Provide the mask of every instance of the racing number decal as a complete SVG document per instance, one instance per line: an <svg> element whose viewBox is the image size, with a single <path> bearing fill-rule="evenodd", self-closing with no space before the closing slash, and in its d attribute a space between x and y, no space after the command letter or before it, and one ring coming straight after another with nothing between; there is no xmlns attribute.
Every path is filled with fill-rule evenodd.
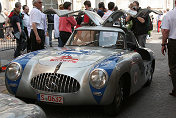
<svg viewBox="0 0 176 118"><path fill-rule="evenodd" d="M59 57L55 57L49 60L52 61L57 61L64 62L77 63L78 61L78 59L75 59L70 56L63 56Z"/></svg>

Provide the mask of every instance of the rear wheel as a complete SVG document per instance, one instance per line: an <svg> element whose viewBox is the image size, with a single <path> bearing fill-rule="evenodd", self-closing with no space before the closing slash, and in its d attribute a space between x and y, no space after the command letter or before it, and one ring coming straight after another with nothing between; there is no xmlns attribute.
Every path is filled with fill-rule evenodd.
<svg viewBox="0 0 176 118"><path fill-rule="evenodd" d="M106 108L104 109L107 114L113 116L117 115L120 111L123 103L125 102L123 101L126 101L129 95L129 90L127 86L129 85L123 80L125 79L121 79L119 83L119 87L117 88L115 97L112 104L108 106L104 107Z"/></svg>

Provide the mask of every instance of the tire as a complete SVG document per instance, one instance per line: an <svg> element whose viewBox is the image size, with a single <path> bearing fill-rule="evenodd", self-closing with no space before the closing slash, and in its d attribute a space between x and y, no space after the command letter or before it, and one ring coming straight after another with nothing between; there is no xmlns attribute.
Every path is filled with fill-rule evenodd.
<svg viewBox="0 0 176 118"><path fill-rule="evenodd" d="M29 99L16 96L15 97L17 98L28 104L35 104L35 100L33 99Z"/></svg>
<svg viewBox="0 0 176 118"><path fill-rule="evenodd" d="M146 76L147 78L147 83L146 81L145 86L150 86L152 81L153 77L154 70L152 66L148 66L150 67L147 72Z"/></svg>
<svg viewBox="0 0 176 118"><path fill-rule="evenodd" d="M125 79L121 79L119 83L119 86L116 91L116 95L115 96L112 104L108 106L107 105L104 109L106 114L112 116L116 116L120 111L124 102L125 101L126 101L129 95L128 88L129 87L125 87L129 84L125 84L127 83L123 80Z"/></svg>

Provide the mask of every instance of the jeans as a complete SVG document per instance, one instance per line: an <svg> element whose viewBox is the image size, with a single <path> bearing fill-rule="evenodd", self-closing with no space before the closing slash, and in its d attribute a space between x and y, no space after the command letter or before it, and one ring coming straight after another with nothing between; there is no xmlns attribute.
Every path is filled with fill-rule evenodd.
<svg viewBox="0 0 176 118"><path fill-rule="evenodd" d="M54 25L52 24L48 24L48 28L49 40L50 47L52 47L52 31L54 27Z"/></svg>
<svg viewBox="0 0 176 118"><path fill-rule="evenodd" d="M17 43L16 49L14 54L14 58L15 58L21 55L22 43L21 39L16 39L16 45Z"/></svg>
<svg viewBox="0 0 176 118"><path fill-rule="evenodd" d="M63 45L62 41L60 37L58 37L58 47L63 47Z"/></svg>
<svg viewBox="0 0 176 118"><path fill-rule="evenodd" d="M149 34L143 34L141 35L135 35L140 46L145 47L147 35Z"/></svg>
<svg viewBox="0 0 176 118"><path fill-rule="evenodd" d="M60 37L63 44L63 46L64 46L71 35L71 34L72 33L68 32L61 31L60 33Z"/></svg>
<svg viewBox="0 0 176 118"><path fill-rule="evenodd" d="M31 50L31 41L28 35L28 32L27 27L24 27L24 31L27 37L27 52L30 52Z"/></svg>
<svg viewBox="0 0 176 118"><path fill-rule="evenodd" d="M176 39L169 39L168 42L168 56L169 64L170 72L172 80L173 88L173 92L176 93Z"/></svg>

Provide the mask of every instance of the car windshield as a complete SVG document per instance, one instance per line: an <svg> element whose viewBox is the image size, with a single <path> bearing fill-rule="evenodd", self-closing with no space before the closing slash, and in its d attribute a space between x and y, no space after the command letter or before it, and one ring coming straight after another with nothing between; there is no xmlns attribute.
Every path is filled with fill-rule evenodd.
<svg viewBox="0 0 176 118"><path fill-rule="evenodd" d="M75 31L75 32L71 38L70 43L69 41L69 45L76 46L84 46L101 47L110 47L123 48L124 42L123 44L123 40L120 39L119 34L118 32L110 31L95 31L89 30L91 31Z"/></svg>

